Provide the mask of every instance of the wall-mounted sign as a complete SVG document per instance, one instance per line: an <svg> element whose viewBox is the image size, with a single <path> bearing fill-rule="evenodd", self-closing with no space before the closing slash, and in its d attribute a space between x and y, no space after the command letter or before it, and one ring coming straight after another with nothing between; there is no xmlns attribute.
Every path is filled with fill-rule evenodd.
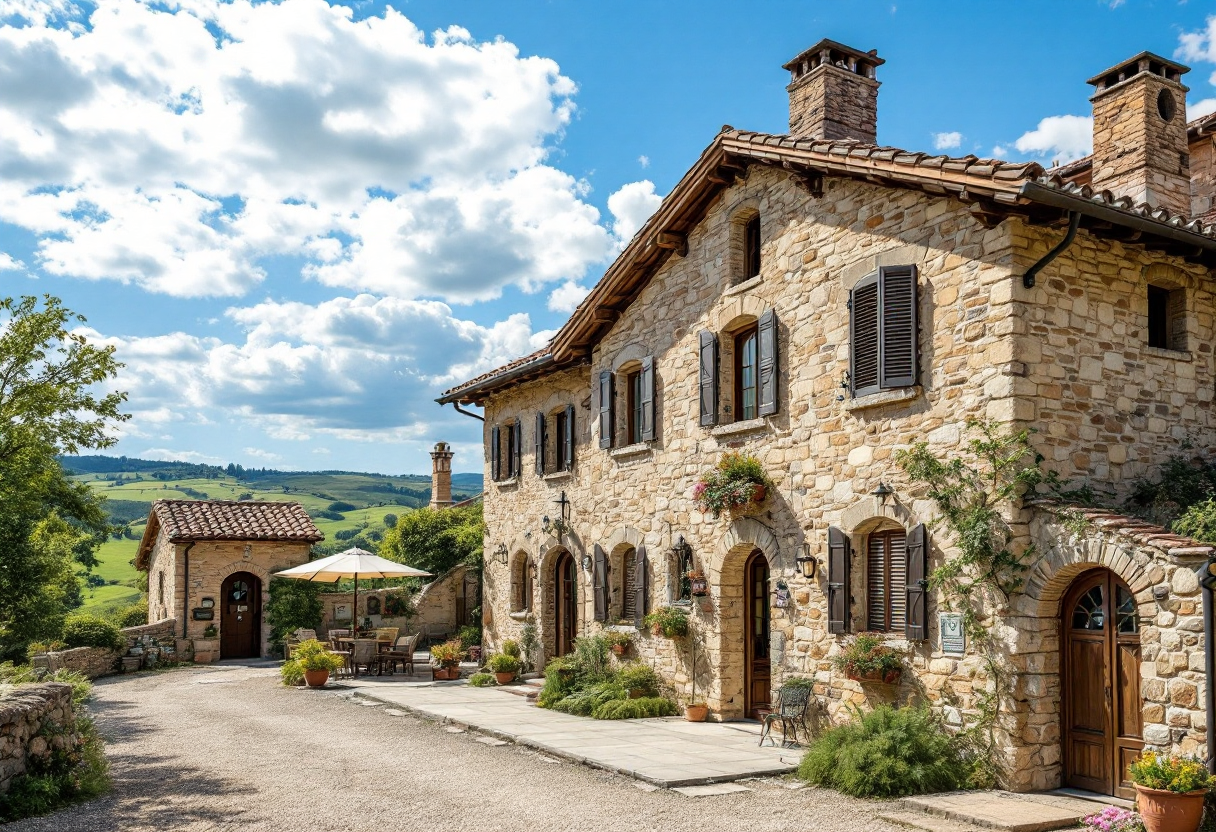
<svg viewBox="0 0 1216 832"><path fill-rule="evenodd" d="M942 612L939 617L940 648L944 654L965 655L966 641L964 626L964 617L962 613Z"/></svg>
<svg viewBox="0 0 1216 832"><path fill-rule="evenodd" d="M787 585L783 582L778 582L775 594L775 607L782 608L789 606L790 594Z"/></svg>
<svg viewBox="0 0 1216 832"><path fill-rule="evenodd" d="M349 620L352 618L350 605L346 604L337 604L334 608L334 620Z"/></svg>
<svg viewBox="0 0 1216 832"><path fill-rule="evenodd" d="M215 607L215 602L213 598L209 597L205 597L201 599L200 607L209 609Z"/></svg>
<svg viewBox="0 0 1216 832"><path fill-rule="evenodd" d="M209 621L214 619L214 608L208 608L200 607L192 609L192 616L193 620Z"/></svg>

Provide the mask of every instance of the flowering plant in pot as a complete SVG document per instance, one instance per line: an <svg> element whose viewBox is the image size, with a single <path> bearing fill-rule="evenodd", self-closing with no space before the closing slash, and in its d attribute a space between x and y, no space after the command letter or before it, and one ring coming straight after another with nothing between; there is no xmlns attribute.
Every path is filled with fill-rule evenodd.
<svg viewBox="0 0 1216 832"><path fill-rule="evenodd" d="M625 654L632 643L632 636L627 632L616 630L608 630L603 633L603 637L610 649L616 656L620 657Z"/></svg>
<svg viewBox="0 0 1216 832"><path fill-rule="evenodd" d="M514 680L521 666L520 658L504 653L500 653L491 657L486 666L493 673L498 684L503 685L507 684Z"/></svg>
<svg viewBox="0 0 1216 832"><path fill-rule="evenodd" d="M668 606L659 608L646 615L643 620L644 625L650 627L654 635L661 635L672 639L686 636L689 631L689 616L684 610Z"/></svg>
<svg viewBox="0 0 1216 832"><path fill-rule="evenodd" d="M436 669L434 675L436 679L454 679L459 678L459 665L464 655L461 643L457 638L431 647L430 650L433 663Z"/></svg>
<svg viewBox="0 0 1216 832"><path fill-rule="evenodd" d="M902 661L896 652L882 643L882 636L876 633L866 632L859 634L849 643L841 654L833 658L833 666L845 673L846 677L854 681L889 684L893 685L898 683L902 674L903 666Z"/></svg>
<svg viewBox="0 0 1216 832"><path fill-rule="evenodd" d="M305 681L309 687L319 688L324 686L327 682L331 673L344 665L344 658L329 651L327 647L316 639L309 639L294 647L292 658L303 672Z"/></svg>
<svg viewBox="0 0 1216 832"><path fill-rule="evenodd" d="M1202 761L1186 756L1164 754L1152 751L1146 751L1129 766L1129 776L1135 787L1141 816L1147 832L1195 832L1202 817L1205 794L1216 784L1216 779L1209 774Z"/></svg>
<svg viewBox="0 0 1216 832"><path fill-rule="evenodd" d="M711 513L716 519L725 511L735 517L757 513L765 499L772 482L758 459L754 456L733 451L725 453L716 466L703 476L694 486L693 497L702 511Z"/></svg>

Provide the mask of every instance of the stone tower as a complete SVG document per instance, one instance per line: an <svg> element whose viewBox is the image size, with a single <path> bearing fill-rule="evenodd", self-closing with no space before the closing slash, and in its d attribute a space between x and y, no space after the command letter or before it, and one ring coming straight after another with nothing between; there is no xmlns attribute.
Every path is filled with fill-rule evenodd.
<svg viewBox="0 0 1216 832"><path fill-rule="evenodd" d="M447 442L437 442L431 454L433 464L432 473L432 494L430 504L431 509L447 508L453 504L451 479L452 475L451 461L454 455Z"/></svg>
<svg viewBox="0 0 1216 832"><path fill-rule="evenodd" d="M851 139L870 144L876 143L878 82L876 78L876 68L884 63L875 50L863 52L825 38L783 66L791 72L791 82L788 87L790 135L796 138L835 139Z"/></svg>
<svg viewBox="0 0 1216 832"><path fill-rule="evenodd" d="M1148 52L1142 52L1087 81L1097 89L1091 98L1094 120L1092 185L1095 190L1108 190L1117 196L1188 216L1191 206L1190 166L1186 122L1186 88L1180 78L1190 68Z"/></svg>

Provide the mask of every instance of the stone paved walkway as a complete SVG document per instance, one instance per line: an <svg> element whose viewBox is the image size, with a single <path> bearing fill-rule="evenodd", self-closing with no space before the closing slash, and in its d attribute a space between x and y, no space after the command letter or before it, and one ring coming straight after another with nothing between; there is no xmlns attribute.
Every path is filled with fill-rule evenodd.
<svg viewBox="0 0 1216 832"><path fill-rule="evenodd" d="M459 682L414 684L403 681L365 677L355 680L342 680L342 685L385 704L533 748L553 756L628 776L665 788L700 785L792 772L797 766L802 750L758 746L758 727L748 723L688 723L681 718L605 721L563 714L535 707L522 697L491 688L473 688Z"/></svg>

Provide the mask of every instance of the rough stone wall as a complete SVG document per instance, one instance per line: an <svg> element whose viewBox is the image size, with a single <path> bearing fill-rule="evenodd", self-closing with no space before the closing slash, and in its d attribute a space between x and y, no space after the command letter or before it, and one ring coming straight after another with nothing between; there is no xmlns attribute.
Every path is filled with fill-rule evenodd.
<svg viewBox="0 0 1216 832"><path fill-rule="evenodd" d="M790 135L801 138L834 139L852 139L871 144L876 143L878 82L841 68L823 63L789 85L790 107Z"/></svg>
<svg viewBox="0 0 1216 832"><path fill-rule="evenodd" d="M178 580L178 547L168 540L168 536L161 531L154 542L149 558L148 579L149 600L148 609L148 622L152 623L181 616L184 591ZM164 596L159 592L163 582Z"/></svg>
<svg viewBox="0 0 1216 832"><path fill-rule="evenodd" d="M1194 217L1202 215L1216 208L1216 136L1206 135L1190 145L1191 202L1190 215Z"/></svg>
<svg viewBox="0 0 1216 832"><path fill-rule="evenodd" d="M457 598L462 586L465 567L455 567L425 586L413 599L417 615L409 618L367 614L369 598L378 598L383 611L385 596L402 591L391 589L363 590L359 592L358 621L369 616L374 627L399 627L400 634L425 633L432 638L442 635L454 635L463 622L457 622ZM324 607L323 622L318 632L323 638L331 628L345 628L350 626L349 619L336 619L336 608L341 605L349 608L352 598L349 592L322 593L320 597Z"/></svg>
<svg viewBox="0 0 1216 832"><path fill-rule="evenodd" d="M59 683L41 683L19 686L0 692L0 793L7 792L13 778L25 772L31 759L45 757L55 750L69 747L77 742L70 685Z"/></svg>
<svg viewBox="0 0 1216 832"><path fill-rule="evenodd" d="M96 647L80 647L45 654L47 670L54 672L62 669L79 672L92 679L114 673L119 660L125 651Z"/></svg>

